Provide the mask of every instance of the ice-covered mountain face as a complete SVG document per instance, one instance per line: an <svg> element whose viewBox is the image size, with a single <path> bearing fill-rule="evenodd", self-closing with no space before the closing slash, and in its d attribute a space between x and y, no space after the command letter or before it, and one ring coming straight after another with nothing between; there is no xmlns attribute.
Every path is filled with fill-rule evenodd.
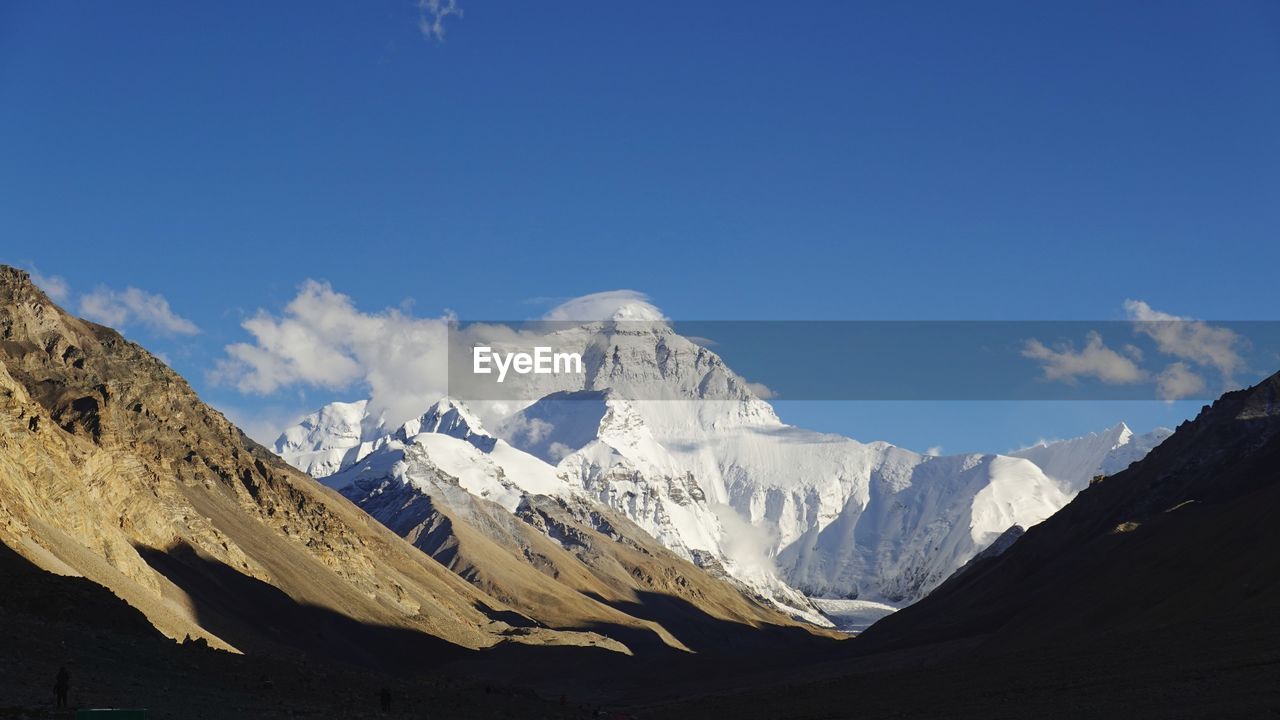
<svg viewBox="0 0 1280 720"><path fill-rule="evenodd" d="M666 543L722 555L727 570L741 578L776 575L812 595L909 602L921 596L1013 524L1034 525L1063 505L1068 498L1030 461L985 455L935 459L880 443L868 444L788 426L713 352L681 336L662 323L601 323L558 331L555 345L583 353L585 376L539 376L525 390L539 401L495 425L497 435L572 474L601 501L622 510ZM663 492L681 482L697 488L703 496L685 517L666 517L677 504ZM658 502L635 502L646 495Z"/></svg>
<svg viewBox="0 0 1280 720"><path fill-rule="evenodd" d="M697 479L680 465L653 436L641 415L612 391L555 392L509 418L496 431L515 445L558 467L562 476L603 504L619 509L668 546L689 556L691 549L718 552L722 530Z"/></svg>
<svg viewBox="0 0 1280 720"><path fill-rule="evenodd" d="M1011 456L1026 458L1036 464L1070 496L1086 488L1094 477L1114 474L1125 469L1131 464L1140 460L1172 434L1168 428L1158 428L1146 434L1136 435L1123 422L1104 431L1068 440L1039 443L1031 447L1011 452Z"/></svg>
<svg viewBox="0 0 1280 720"><path fill-rule="evenodd" d="M353 402L334 402L300 420L297 424L285 430L274 443L273 450L295 467L315 477L324 477L340 470L344 465L344 460L353 453L370 432L366 425L369 421L367 410L368 400Z"/></svg>
<svg viewBox="0 0 1280 720"><path fill-rule="evenodd" d="M882 443L866 443L786 425L719 356L658 322L596 321L556 331L555 347L582 352L584 375L526 375L515 413L498 403L477 403L477 415L460 424L429 419L422 426L468 440L474 450L449 460L460 475L466 462L492 463L487 484L472 484L509 506L524 488L522 472L546 478L546 471L506 466L495 455L511 450L549 469L562 485L541 492L568 492L618 511L675 552L707 568L723 571L781 605L805 609L793 586L814 597L856 599L900 605L920 598L1012 526L1030 527L1057 511L1098 468L1136 459L1158 440L1085 443L1092 454L1077 467L1068 463L1077 447L1016 457L985 455L930 457ZM420 433L375 431L352 442L350 427L375 427L370 421L338 423L338 438L320 437L324 418L342 414L332 409L285 433L277 447L290 462L321 475L348 468L382 448L391 472L412 481L419 445L434 464L442 451ZM473 444L482 418L493 433L482 432L489 449ZM614 318L649 317L622 309Z"/></svg>
<svg viewBox="0 0 1280 720"><path fill-rule="evenodd" d="M849 474L825 496L817 485L770 489L762 498L752 490L751 511L770 521L770 500L784 508L774 513L795 539L780 546L778 560L789 581L807 594L825 597L863 598L898 603L914 601L929 591L1014 524L1036 525L1069 500L1035 465L1020 459L989 455L930 457L893 447L849 446L833 442L830 461ZM811 446L816 453L824 448Z"/></svg>
<svg viewBox="0 0 1280 720"><path fill-rule="evenodd" d="M507 390L523 399L513 408L507 403L470 403L487 423L496 427L513 410L557 392L596 391L609 390L635 407L658 438L668 434L713 433L735 426L778 426L782 425L772 407L753 393L748 382L730 370L716 353L680 335L664 322L628 320L645 314L644 308L623 307L614 314L618 319L564 327L544 334L540 343L554 346L559 351L580 353L585 373L533 374L507 379Z"/></svg>
<svg viewBox="0 0 1280 720"><path fill-rule="evenodd" d="M726 548L726 533L717 510L692 472L685 468L653 435L642 416L613 390L594 391L554 392L503 421L496 432L514 445L556 466L559 475L596 501L622 513L671 550L701 566L736 576L766 596L790 594L773 573L757 571L769 565L762 551L754 562Z"/></svg>
<svg viewBox="0 0 1280 720"><path fill-rule="evenodd" d="M691 403L675 401L628 403L611 390L554 393L500 423L495 431L516 446L551 462L599 501L623 512L669 547L716 560L730 573L757 586L778 575L811 596L862 597L899 602L912 600L938 583L1013 524L1040 522L1068 500L1033 464L1020 459L979 455L939 458L920 455L882 443L866 445L842 437L810 432L773 421L733 423L712 433L693 422L682 427L671 421ZM668 433L658 441L642 412L656 410ZM708 493L702 477L713 483Z"/></svg>

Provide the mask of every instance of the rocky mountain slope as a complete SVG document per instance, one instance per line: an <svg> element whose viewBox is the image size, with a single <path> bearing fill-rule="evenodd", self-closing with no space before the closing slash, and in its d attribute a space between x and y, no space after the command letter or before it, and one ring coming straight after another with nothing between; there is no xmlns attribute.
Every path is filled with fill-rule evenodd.
<svg viewBox="0 0 1280 720"><path fill-rule="evenodd" d="M168 637L204 637L213 647L332 655L383 663L408 655L418 663L456 655L455 648L482 648L502 642L593 644L604 640L590 630L552 632L458 577L345 500L260 447L196 397L187 383L147 352L110 329L74 318L57 307L20 271L0 267L0 540L39 567L58 574L82 575L125 599Z"/></svg>
<svg viewBox="0 0 1280 720"><path fill-rule="evenodd" d="M883 619L839 651L847 657L745 679L721 695L650 711L652 717L699 718L712 711L746 718L909 717L1124 717L1129 718L1266 717L1280 707L1280 629L1274 614L1280 603L1280 527L1273 521L1280 506L1280 374L1252 388L1226 394L1132 466L1088 487L1061 511L1014 540L1005 552L980 558L919 602Z"/></svg>

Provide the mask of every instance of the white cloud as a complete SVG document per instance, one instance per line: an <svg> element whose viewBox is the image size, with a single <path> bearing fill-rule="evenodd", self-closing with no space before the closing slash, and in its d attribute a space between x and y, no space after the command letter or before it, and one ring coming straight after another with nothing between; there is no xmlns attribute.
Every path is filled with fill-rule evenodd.
<svg viewBox="0 0 1280 720"><path fill-rule="evenodd" d="M284 428L290 427L301 421L310 411L273 406L253 409L218 404L218 409L234 424L252 439L267 447L272 447Z"/></svg>
<svg viewBox="0 0 1280 720"><path fill-rule="evenodd" d="M943 451L942 446L933 446L925 450L924 454L927 456L938 457L942 455Z"/></svg>
<svg viewBox="0 0 1280 720"><path fill-rule="evenodd" d="M1157 376L1157 395L1161 400L1172 401L1188 397L1192 397L1204 392L1206 388L1206 382L1201 376L1192 371L1186 363L1177 362L1171 364Z"/></svg>
<svg viewBox="0 0 1280 720"><path fill-rule="evenodd" d="M80 301L80 314L91 320L120 329L130 325L141 325L161 334L174 335L196 335L201 331L193 322L174 313L165 297L132 287L119 291L101 286L92 292L83 296Z"/></svg>
<svg viewBox="0 0 1280 720"><path fill-rule="evenodd" d="M1107 347L1098 332L1089 332L1085 347L1077 352L1072 344L1065 344L1053 349L1034 339L1027 341L1022 351L1023 356L1041 361L1042 370L1046 379L1074 383L1081 377L1093 377L1107 384L1124 384L1140 382L1146 378L1146 373L1129 357Z"/></svg>
<svg viewBox="0 0 1280 720"><path fill-rule="evenodd" d="M777 398L778 394L766 385L762 383L754 382L747 382L746 384L753 394L757 397L763 400L767 400Z"/></svg>
<svg viewBox="0 0 1280 720"><path fill-rule="evenodd" d="M449 392L450 317L424 318L414 317L405 306L369 313L357 309L351 298L334 290L329 284L308 279L279 315L261 309L241 324L253 340L226 346L227 355L211 374L212 381L231 385L244 393L267 395L292 387L313 387L336 391L357 387L370 394L370 414L394 425L410 419ZM548 320L593 319L616 316L631 319L663 318L643 293L625 290L599 293L569 300L547 314ZM503 325L469 325L454 351L460 352L475 341L498 345L526 342L525 332ZM488 420L499 410L511 411L501 403L474 403L472 408Z"/></svg>
<svg viewBox="0 0 1280 720"><path fill-rule="evenodd" d="M419 29L425 37L439 41L443 41L445 34L445 20L451 16L461 18L463 13L456 0L418 0L419 22Z"/></svg>
<svg viewBox="0 0 1280 720"><path fill-rule="evenodd" d="M371 414L397 424L411 418L447 393L448 318L426 319L414 317L397 308L369 314L359 311L348 296L335 292L329 284L308 279L279 317L262 310L241 325L254 337L254 343L236 343L226 347L228 358L220 362L212 377L215 381L229 383L246 393L269 394L286 387L299 385L338 390L359 384L370 392Z"/></svg>
<svg viewBox="0 0 1280 720"><path fill-rule="evenodd" d="M1134 320L1136 329L1154 340L1160 352L1218 370L1227 385L1234 384L1234 375L1244 363L1237 349L1245 340L1231 329L1212 326L1204 322L1177 316L1152 309L1146 302L1131 299L1125 301L1124 307L1129 319Z"/></svg>
<svg viewBox="0 0 1280 720"><path fill-rule="evenodd" d="M624 321L666 321L665 317L659 309L650 302L649 296L637 291L624 289L594 293L571 299L554 308L545 314L543 319L550 321L564 321L587 322L615 320Z"/></svg>
<svg viewBox="0 0 1280 720"><path fill-rule="evenodd" d="M555 429L554 425L544 420L536 418L529 418L522 414L503 418L499 432L501 437L516 444L525 445L523 444L535 445L540 443L550 435Z"/></svg>
<svg viewBox="0 0 1280 720"><path fill-rule="evenodd" d="M69 283L62 277L57 275L44 275L34 270L30 270L29 273L33 282L39 287L52 299L58 303L65 303L71 296Z"/></svg>
<svg viewBox="0 0 1280 720"><path fill-rule="evenodd" d="M574 452L574 449L563 443L554 440L548 447L548 453L551 458L558 462Z"/></svg>

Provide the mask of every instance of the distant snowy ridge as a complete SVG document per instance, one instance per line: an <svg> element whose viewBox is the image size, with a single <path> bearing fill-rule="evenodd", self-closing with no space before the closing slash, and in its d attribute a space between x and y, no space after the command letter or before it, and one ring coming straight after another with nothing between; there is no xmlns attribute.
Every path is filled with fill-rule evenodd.
<svg viewBox="0 0 1280 720"><path fill-rule="evenodd" d="M1042 442L1030 447L1010 452L1011 456L1025 458L1035 463L1068 494L1072 496L1087 487L1092 478L1099 475L1110 475L1125 469L1131 464L1141 459L1172 434L1172 430L1159 428L1142 435L1136 435L1122 422L1106 430L1068 440Z"/></svg>

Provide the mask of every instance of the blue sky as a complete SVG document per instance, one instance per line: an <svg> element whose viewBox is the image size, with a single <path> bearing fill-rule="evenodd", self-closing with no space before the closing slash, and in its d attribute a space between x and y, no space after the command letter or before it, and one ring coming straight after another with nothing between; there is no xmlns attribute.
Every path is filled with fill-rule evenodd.
<svg viewBox="0 0 1280 720"><path fill-rule="evenodd" d="M0 7L0 258L66 280L73 310L100 287L157 294L201 331L191 335L123 320L126 333L163 354L209 398L243 418L273 418L347 392L292 387L267 396L247 395L209 378L226 345L249 339L240 322L260 308L278 314L306 279L326 280L368 312L396 305L428 317L449 309L467 318L528 318L561 299L619 287L646 292L670 317L686 319L1123 319L1128 297L1179 315L1237 320L1274 319L1280 195L1280 8L1270 2L1066 3L541 3L458 0L462 16L443 18L444 38L424 35L416 2L355 3L7 3ZM1066 436L1124 419L1139 428L1180 420L1199 403L943 403L851 404L780 404L784 418L805 425L924 448L1001 450L1044 436Z"/></svg>

